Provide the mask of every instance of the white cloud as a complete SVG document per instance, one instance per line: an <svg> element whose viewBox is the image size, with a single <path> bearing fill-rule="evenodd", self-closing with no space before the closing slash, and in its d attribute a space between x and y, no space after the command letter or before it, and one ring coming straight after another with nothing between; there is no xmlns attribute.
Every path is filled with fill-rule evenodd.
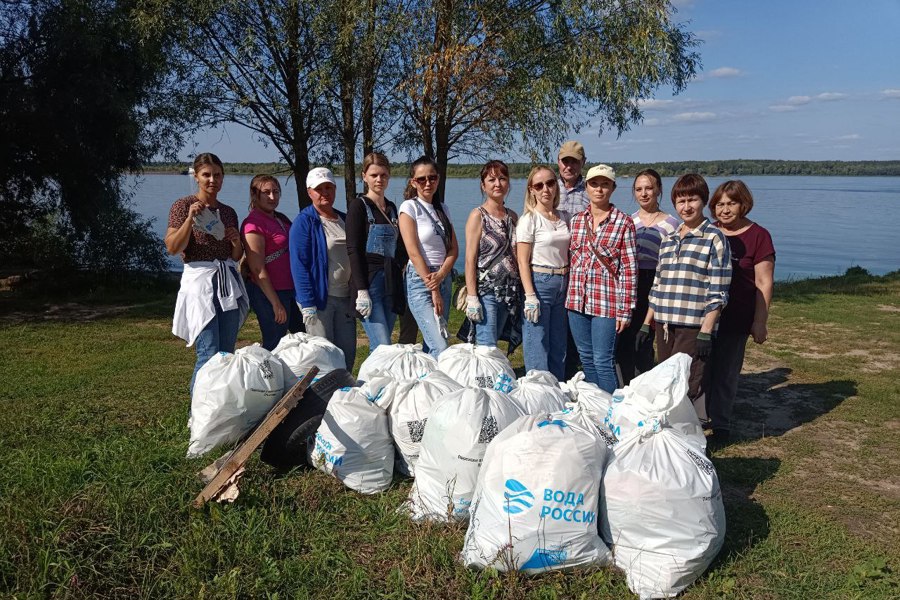
<svg viewBox="0 0 900 600"><path fill-rule="evenodd" d="M639 99L637 102L640 109L643 110L663 110L671 107L675 104L673 100L644 99Z"/></svg>
<svg viewBox="0 0 900 600"><path fill-rule="evenodd" d="M656 118L647 118L649 119L644 119L641 123L641 125L648 126L656 126L660 124L660 119Z"/></svg>
<svg viewBox="0 0 900 600"><path fill-rule="evenodd" d="M743 73L741 70L733 67L721 67L711 71L706 74L709 78L727 78L736 77L742 75Z"/></svg>
<svg viewBox="0 0 900 600"><path fill-rule="evenodd" d="M839 136L833 139L840 141L858 140L863 138L858 134L848 134L846 135Z"/></svg>
<svg viewBox="0 0 900 600"><path fill-rule="evenodd" d="M900 99L900 89L886 89L881 91L881 95L886 98L896 98Z"/></svg>
<svg viewBox="0 0 900 600"><path fill-rule="evenodd" d="M673 119L680 122L709 122L715 120L717 117L716 113L710 112L687 112L683 113L680 113L674 116Z"/></svg>
<svg viewBox="0 0 900 600"><path fill-rule="evenodd" d="M824 93L818 94L815 98L819 100L826 101L834 101L843 99L847 97L846 94L833 92L828 92Z"/></svg>
<svg viewBox="0 0 900 600"><path fill-rule="evenodd" d="M812 99L810 96L791 96L787 101L788 104L796 106L804 105L810 103Z"/></svg>
<svg viewBox="0 0 900 600"><path fill-rule="evenodd" d="M792 105L778 104L769 106L769 109L774 112L789 112L798 110L797 106Z"/></svg>

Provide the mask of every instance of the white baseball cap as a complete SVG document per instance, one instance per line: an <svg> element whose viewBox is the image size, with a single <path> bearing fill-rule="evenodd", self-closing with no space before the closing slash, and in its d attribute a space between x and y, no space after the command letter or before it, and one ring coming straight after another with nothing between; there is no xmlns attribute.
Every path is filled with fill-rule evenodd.
<svg viewBox="0 0 900 600"><path fill-rule="evenodd" d="M328 168L322 167L318 167L309 171L306 180L306 187L308 188L315 189L320 185L327 182L336 185L334 177L332 173Z"/></svg>
<svg viewBox="0 0 900 600"><path fill-rule="evenodd" d="M603 164L598 164L589 169L585 177L585 182L598 177L604 177L614 182L616 177L614 169L611 166Z"/></svg>

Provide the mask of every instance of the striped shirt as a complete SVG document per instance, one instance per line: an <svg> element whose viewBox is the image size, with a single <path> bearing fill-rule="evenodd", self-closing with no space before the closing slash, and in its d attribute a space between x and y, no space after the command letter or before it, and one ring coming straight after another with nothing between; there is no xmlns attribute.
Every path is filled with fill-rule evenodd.
<svg viewBox="0 0 900 600"><path fill-rule="evenodd" d="M560 194L560 201L558 209L566 212L573 217L587 208L589 204L589 199L586 192L585 180L581 177L572 189L567 189L562 178L558 178L557 182Z"/></svg>
<svg viewBox="0 0 900 600"><path fill-rule="evenodd" d="M589 315L624 320L630 320L635 303L637 273L634 223L629 216L612 206L609 215L595 230L593 244L599 254L609 260L615 276L602 263L590 248L593 219L589 208L572 217L571 224L570 261L571 261L566 303L566 308Z"/></svg>
<svg viewBox="0 0 900 600"><path fill-rule="evenodd" d="M698 227L688 232L682 240L677 230L665 238L661 244L659 262L649 300L656 321L665 324L694 327L700 327L706 314L714 310L725 308L732 272L729 245L725 236L720 230L705 219Z"/></svg>
<svg viewBox="0 0 900 600"><path fill-rule="evenodd" d="M638 264L639 269L655 270L657 266L661 242L666 237L672 233L678 228L679 222L677 218L670 215L648 227L644 225L639 216L640 211L636 211L632 216L636 231L636 237Z"/></svg>

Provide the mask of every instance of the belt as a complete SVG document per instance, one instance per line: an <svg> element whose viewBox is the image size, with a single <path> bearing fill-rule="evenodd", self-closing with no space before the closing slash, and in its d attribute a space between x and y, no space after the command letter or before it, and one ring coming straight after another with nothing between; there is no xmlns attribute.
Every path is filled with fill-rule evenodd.
<svg viewBox="0 0 900 600"><path fill-rule="evenodd" d="M557 268L538 266L532 266L532 271L538 273L550 274L555 275L567 275L569 268L568 266Z"/></svg>

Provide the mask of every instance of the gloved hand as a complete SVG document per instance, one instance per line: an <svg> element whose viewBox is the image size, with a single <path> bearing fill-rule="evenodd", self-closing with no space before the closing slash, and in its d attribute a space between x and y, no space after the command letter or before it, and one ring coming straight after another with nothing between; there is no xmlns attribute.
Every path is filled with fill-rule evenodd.
<svg viewBox="0 0 900 600"><path fill-rule="evenodd" d="M712 343L711 334L701 332L698 333L695 348L695 357L703 359L707 359L710 355L712 347Z"/></svg>
<svg viewBox="0 0 900 600"><path fill-rule="evenodd" d="M524 315L527 320L532 323L537 323L540 317L540 303L536 295L537 294L526 294L524 306Z"/></svg>
<svg viewBox="0 0 900 600"><path fill-rule="evenodd" d="M483 310L478 296L467 295L466 300L466 316L474 323L479 323L483 321Z"/></svg>
<svg viewBox="0 0 900 600"><path fill-rule="evenodd" d="M643 324L640 329L635 339L635 350L639 350L646 344L650 341L653 335L648 324Z"/></svg>
<svg viewBox="0 0 900 600"><path fill-rule="evenodd" d="M368 290L358 290L355 306L356 310L364 319L368 319L372 311L372 305Z"/></svg>
<svg viewBox="0 0 900 600"><path fill-rule="evenodd" d="M440 335L446 340L450 339L449 338L448 323L446 319L443 315L439 315L435 310L434 314Z"/></svg>
<svg viewBox="0 0 900 600"><path fill-rule="evenodd" d="M301 308L301 312L305 328L308 334L323 337L325 337L325 332L324 325L318 317L316 306Z"/></svg>

